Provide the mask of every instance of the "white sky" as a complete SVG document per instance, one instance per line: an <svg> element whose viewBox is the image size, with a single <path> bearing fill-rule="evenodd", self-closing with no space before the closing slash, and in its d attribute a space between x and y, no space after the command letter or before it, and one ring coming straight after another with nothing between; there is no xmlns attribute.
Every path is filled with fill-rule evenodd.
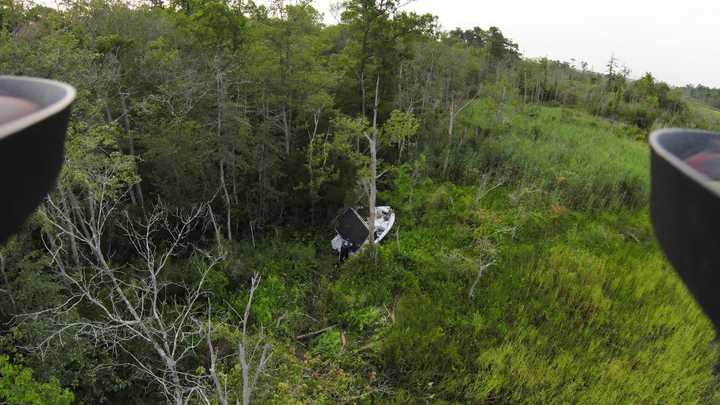
<svg viewBox="0 0 720 405"><path fill-rule="evenodd" d="M720 89L720 0L605 0L601 2L576 0L489 0L416 0L404 8L421 13L429 12L437 16L444 29L480 27L485 29L492 25L499 27L505 35L519 44L521 52L527 57L546 57L567 61L573 58L586 61L597 71L603 71L612 53L631 69L631 77L638 77L649 71L657 78L673 85L702 84ZM333 23L334 19L328 11L330 3L337 0L315 0L315 6L326 14L326 23Z"/></svg>

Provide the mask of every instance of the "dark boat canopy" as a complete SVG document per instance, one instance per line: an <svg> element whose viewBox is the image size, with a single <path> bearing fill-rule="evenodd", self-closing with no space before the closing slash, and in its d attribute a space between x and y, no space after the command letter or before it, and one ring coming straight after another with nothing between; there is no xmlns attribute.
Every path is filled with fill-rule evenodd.
<svg viewBox="0 0 720 405"><path fill-rule="evenodd" d="M338 220L336 230L339 235L345 240L350 242L357 246L362 245L367 240L369 233L368 227L359 215L356 210L348 207L341 215Z"/></svg>

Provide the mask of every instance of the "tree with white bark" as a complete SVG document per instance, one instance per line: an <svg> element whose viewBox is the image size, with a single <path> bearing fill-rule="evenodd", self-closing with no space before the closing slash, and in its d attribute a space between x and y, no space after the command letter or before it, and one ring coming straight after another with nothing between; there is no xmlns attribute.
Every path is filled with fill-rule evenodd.
<svg viewBox="0 0 720 405"><path fill-rule="evenodd" d="M96 346L111 349L119 361L116 365L131 367L160 389L168 403L185 404L195 401L210 404L214 397L227 404L227 389L221 390L212 343L212 319L203 319L210 307L210 296L205 286L208 275L226 258L220 244L216 249L204 250L190 243L189 235L200 228L210 210L206 203L185 210L168 208L160 202L156 203L153 210L140 220L133 219L127 212L121 214L117 211L119 199L111 195L105 176L97 178L98 188L85 203L70 211L50 196L44 208L44 217L49 225L42 236L52 261L52 268L66 288L67 298L62 304L18 318L21 322L42 317L54 324L54 330L33 348L42 352L68 343L66 339L85 338L93 340ZM271 347L261 335L250 350L248 324L253 296L261 279L256 274L252 280L249 298L241 321L242 329L237 355L243 374L242 403L248 404L259 377L267 370ZM123 265L115 263L108 234L115 223L139 260ZM173 282L166 274L177 256L195 256L196 283ZM211 365L209 373L198 371L199 350L206 340L209 347ZM92 315L80 317L76 313L81 308ZM75 241L72 249L67 240ZM73 257L76 253L79 257L79 264Z"/></svg>
<svg viewBox="0 0 720 405"><path fill-rule="evenodd" d="M419 123L412 113L395 110L391 112L390 117L382 126L379 122L380 90L380 77L376 81L372 120L371 124L362 116L355 119L341 117L335 120L335 144L345 144L345 147L335 146L337 152L347 154L349 158L357 164L360 170L359 181L362 190L367 198L369 212L368 225L369 229L368 241L372 246L375 242L375 226L377 199L377 181L384 175L385 171L378 173L378 169L382 161L378 158L378 153L382 147L395 143L400 148L402 144L412 137L419 127ZM367 155L354 151L348 144L359 138L364 138L367 142Z"/></svg>
<svg viewBox="0 0 720 405"><path fill-rule="evenodd" d="M261 375L266 372L272 354L271 347L264 338L263 330L261 329L258 337L252 343L248 333L248 324L253 298L260 282L260 275L256 273L252 278L249 295L241 321L241 331L236 356L241 366L242 380L242 389L239 395L229 391L228 386L227 376L218 371L218 363L217 352L214 347L212 337L212 330L213 324L210 314L210 308L208 304L208 319L207 342L210 359L210 367L209 372L219 402L223 405L234 403L239 404L241 399L244 405L248 405Z"/></svg>

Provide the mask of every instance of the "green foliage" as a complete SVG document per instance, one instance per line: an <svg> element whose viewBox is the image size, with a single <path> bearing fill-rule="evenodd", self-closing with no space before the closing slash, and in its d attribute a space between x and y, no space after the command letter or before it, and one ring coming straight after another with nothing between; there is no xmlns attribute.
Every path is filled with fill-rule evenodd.
<svg viewBox="0 0 720 405"><path fill-rule="evenodd" d="M245 28L246 20L245 16L232 9L229 3L224 1L210 1L197 4L192 11L188 25L199 42L205 46L221 48L225 46L237 48L242 40L243 32Z"/></svg>
<svg viewBox="0 0 720 405"><path fill-rule="evenodd" d="M119 133L117 128L109 125L105 126L91 126L81 122L74 122L68 130L66 148L66 164L61 175L61 182L64 187L84 189L95 196L104 193L117 199L127 188L140 180L135 173L135 158L121 153L118 143Z"/></svg>
<svg viewBox="0 0 720 405"><path fill-rule="evenodd" d="M682 89L685 94L692 98L700 101L706 104L715 108L720 108L720 89L710 88L699 84L695 86L689 85Z"/></svg>
<svg viewBox="0 0 720 405"><path fill-rule="evenodd" d="M403 215L421 219L402 238L401 250L408 253L403 268L419 277L419 286L406 285L397 294L396 321L385 334L380 348L382 367L418 398L440 398L463 402L571 402L579 398L586 402L646 402L682 400L700 403L715 395L717 382L711 370L717 356L712 328L655 248L644 212L623 211L613 214L590 215L557 207L551 200L514 200L512 188L496 188L487 193L474 187L454 188L415 184L411 190L404 187L394 193L393 202ZM444 215L448 208L417 212L440 194L453 203L452 210L462 212L456 217ZM466 294L480 263L489 260L497 262L481 276L474 299ZM684 376L681 381L665 378L669 366ZM405 199L412 196L412 211L406 211ZM481 200L472 197L479 191Z"/></svg>
<svg viewBox="0 0 720 405"><path fill-rule="evenodd" d="M242 369L235 354L252 275L262 276L248 319L250 345L263 334L274 349L271 364L252 397L258 403L719 403L714 332L655 246L646 211L649 192L647 132L662 125L720 129L720 113L714 109L716 91L698 85L679 91L647 74L635 81L613 56L604 74L589 71L587 63L523 59L516 44L495 27L441 32L435 17L404 12L398 0L343 0L340 23L327 27L311 1L257 5L251 2L173 0L162 7L118 1L67 2L60 10L0 0L0 72L64 79L79 89L66 142L66 162L52 199L80 229L88 225L99 200L114 208L97 239L129 301L138 300L140 258L117 220L141 218L158 203L171 209L209 203L213 212L169 260L160 280L170 283L159 305L169 311L185 298L182 286L198 286L208 250L221 249L226 256L208 272L197 306L209 302L219 371L234 399L242 393ZM36 320L17 316L67 302L66 319L93 321L99 316L87 300L72 300L48 249L60 249L70 274L82 274L88 283L103 277L85 263L97 252L81 250L66 231L49 234L51 217L42 209L0 253L0 351L0 398L11 403L156 403L152 380L128 366L130 354L67 333L44 353L27 351L55 331L43 312ZM365 250L340 264L328 245L338 211L366 199L361 182L369 177L367 153L375 84L379 78L379 202L394 207L399 221L388 239L373 252ZM206 376L209 359L204 339L178 366ZM139 339L127 338L134 357L153 358L153 348ZM110 309L122 301L110 292L101 298ZM190 320L198 329L207 327L203 314ZM171 234L155 233L160 247Z"/></svg>
<svg viewBox="0 0 720 405"><path fill-rule="evenodd" d="M315 340L313 349L312 350L314 354L323 356L323 357L332 359L338 356L342 350L342 346L341 333L334 329L324 333L320 337Z"/></svg>
<svg viewBox="0 0 720 405"><path fill-rule="evenodd" d="M504 133L471 139L473 146L455 163L462 166L466 176L476 177L481 173L490 171L500 176L529 184L548 191L560 191L563 205L593 209L624 205L635 207L641 206L647 199L649 191L649 180L647 171L648 159L644 145L626 137L625 126L602 120L574 110L546 108L515 109L507 108L502 113L510 122L510 130ZM480 103L466 112L480 117L476 125L494 127L485 116L487 109Z"/></svg>
<svg viewBox="0 0 720 405"><path fill-rule="evenodd" d="M538 61L523 61L517 80L524 101L567 105L582 108L592 113L625 122L646 130L663 126L693 126L697 124L691 113L690 108L679 89L672 89L666 83L658 82L650 73L646 73L641 79L633 81L628 79L629 69L625 67L621 68L617 65L617 60L612 57L608 64L608 74L602 75L587 71L587 64L582 61L582 72L567 62L554 61L544 58Z"/></svg>
<svg viewBox="0 0 720 405"><path fill-rule="evenodd" d="M7 357L0 355L0 397L9 404L18 405L40 405L51 404L55 405L70 404L74 399L73 394L69 391L60 387L55 379L47 383L41 383L33 380L31 371L22 367L16 366L10 363Z"/></svg>
<svg viewBox="0 0 720 405"><path fill-rule="evenodd" d="M708 106L691 100L690 104L693 117L692 121L695 123L695 127L715 131L720 131L720 111Z"/></svg>
<svg viewBox="0 0 720 405"><path fill-rule="evenodd" d="M343 99L341 102L342 110L347 113L367 113L372 103L372 84L376 79L380 79L380 87L383 94L394 94L396 76L394 67L410 57L413 45L433 37L437 28L435 18L430 15L420 15L400 11L401 2L397 0L382 1L368 0L346 0L341 3L344 7L341 20L347 28L343 36L348 36L352 39L342 51L343 63L341 69L344 73L338 92ZM392 108L384 97L380 109L384 116Z"/></svg>
<svg viewBox="0 0 720 405"><path fill-rule="evenodd" d="M402 152L405 148L407 143L409 143L416 134L420 126L419 120L411 113L404 112L397 110L393 110L382 128L382 134L379 140L380 143L387 143L396 144L398 151L398 161L402 156Z"/></svg>

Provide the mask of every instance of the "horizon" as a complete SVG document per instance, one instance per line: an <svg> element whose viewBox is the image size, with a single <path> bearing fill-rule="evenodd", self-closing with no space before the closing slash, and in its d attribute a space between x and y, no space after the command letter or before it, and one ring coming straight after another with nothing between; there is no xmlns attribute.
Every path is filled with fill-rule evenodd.
<svg viewBox="0 0 720 405"><path fill-rule="evenodd" d="M594 72L606 72L605 66L612 55L631 70L630 78L636 79L649 72L657 79L673 86L683 87L689 84L720 88L720 47L715 46L713 35L720 13L720 4L703 0L691 0L684 3L682 8L668 1L654 2L651 7L638 3L609 0L600 7L590 8L587 3L582 6L570 0L557 0L550 5L512 0L496 4L481 4L471 0L414 0L404 6L402 10L434 14L443 30L498 27L506 37L517 43L523 56L527 58L547 58L565 62L586 61ZM325 24L334 24L338 21L329 10L336 0L314 0L313 4L324 14ZM692 21L680 30L676 30L667 36L667 28L677 25L677 21Z"/></svg>
<svg viewBox="0 0 720 405"><path fill-rule="evenodd" d="M653 3L651 13L640 3L609 0L600 8L589 10L570 0L557 0L551 5L511 0L496 4L479 4L474 0L409 0L401 9L421 14L429 13L437 17L442 30L498 27L506 37L518 44L522 56L530 59L547 58L577 65L582 61L587 62L590 70L606 74L606 65L612 56L623 66L629 67L631 80L638 79L649 71L656 79L677 87L700 84L712 88L720 88L720 48L715 45L712 34L720 14L720 4L706 0L689 0L679 9L676 3L664 0ZM340 0L312 0L312 4L324 15L323 22L327 25L337 24L338 20L329 9ZM668 37L665 31L674 25L676 20L693 21ZM38 4L57 8L57 0L36 0ZM618 9L623 9L623 13L614 13ZM270 0L260 0L266 4Z"/></svg>

